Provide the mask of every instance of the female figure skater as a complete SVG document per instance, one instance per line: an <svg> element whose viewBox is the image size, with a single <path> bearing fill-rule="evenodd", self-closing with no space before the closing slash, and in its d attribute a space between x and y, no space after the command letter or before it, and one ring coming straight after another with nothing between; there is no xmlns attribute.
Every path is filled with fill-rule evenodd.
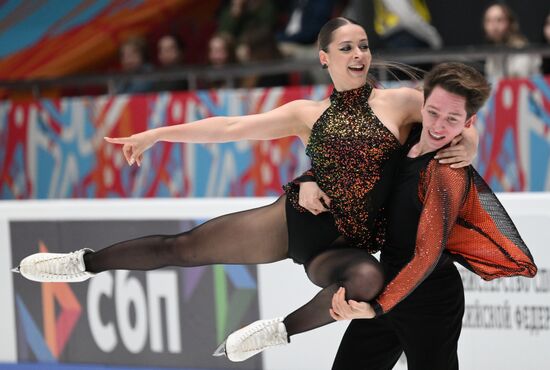
<svg viewBox="0 0 550 370"><path fill-rule="evenodd" d="M422 94L414 89L376 89L366 82L371 59L367 36L362 27L344 18L337 18L328 22L319 33L319 60L330 73L335 88L330 98L320 101L297 100L266 113L237 117L214 117L191 123L149 130L127 138L105 139L111 143L122 144L125 157L130 165L140 165L143 153L157 141L186 142L222 142L247 139L265 140L295 135L307 144L306 151L312 161L312 167L321 188L331 199L331 212L316 217L298 206L298 187L292 183L285 187L285 193L272 205L215 218L185 233L167 236L154 235L121 242L96 252L86 249L68 254L34 254L24 259L17 269L27 278L38 281L82 281L100 272L113 269L148 270L168 266L195 266L219 263L228 264L253 264L274 262L287 258L306 265L310 259L324 249L339 247L343 241L353 246L355 254L333 262L351 273L337 277L355 299L366 301L374 298L383 285L383 275L377 261L368 253L378 250L383 241L378 226L383 224L379 211L388 194L395 166L413 123L421 121ZM288 336L333 321L328 313L330 298L320 316L300 315L285 323ZM458 165L468 165L473 158L478 134L471 130L462 142L442 156L450 155ZM317 283L314 276L308 275Z"/></svg>
<svg viewBox="0 0 550 370"><path fill-rule="evenodd" d="M388 227L387 244L382 248L381 259L388 283L380 295L369 303L345 299L346 291L343 287L334 295L331 315L336 320L365 318L352 321L343 338L333 366L334 370L370 369L375 370L392 369L403 351L406 355L409 370L437 370L458 369L457 347L464 311L464 293L461 278L453 262L457 261L486 280L509 276L522 276L533 277L537 271L533 258L508 215L489 187L471 166L453 170L438 163L433 159L435 151L446 145L456 135L475 121L475 114L488 95L489 87L486 80L476 71L457 62L436 66L426 77L424 91L426 98L422 111L423 123L422 133L401 164L392 194L388 202Z"/></svg>

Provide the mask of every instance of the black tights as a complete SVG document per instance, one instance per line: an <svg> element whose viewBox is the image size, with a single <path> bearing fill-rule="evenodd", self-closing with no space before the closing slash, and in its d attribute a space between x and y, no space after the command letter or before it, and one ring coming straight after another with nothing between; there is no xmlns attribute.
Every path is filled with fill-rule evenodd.
<svg viewBox="0 0 550 370"><path fill-rule="evenodd" d="M150 270L168 266L190 267L217 264L255 264L275 262L287 258L288 242L285 209L286 196L282 196L274 203L267 206L217 217L181 234L173 235L153 235L121 242L93 253L85 254L84 260L87 271L98 273L104 271L117 269L138 270Z"/></svg>
<svg viewBox="0 0 550 370"><path fill-rule="evenodd" d="M215 264L255 264L275 262L288 257L288 234L286 222L285 205L286 198L284 194L273 204L255 209L239 212L215 218L188 231L177 235L153 235L121 242L93 253L88 253L83 257L87 271L98 273L104 271L117 269L136 270L150 270L168 266L177 266L188 267ZM334 321L329 314L329 310L333 293L341 286L346 287L346 298L362 301L367 301L376 296L383 284L383 274L376 260L364 251L348 248L338 248L321 253L306 264L306 272L312 282L323 288L312 300L285 318L285 323L289 336L319 327Z"/></svg>
<svg viewBox="0 0 550 370"><path fill-rule="evenodd" d="M358 301L369 301L376 297L383 287L384 281L384 274L380 264L373 256L362 250L355 248L338 248L323 252L306 264L306 271L309 278L313 283L323 288L313 299L290 314L283 320L289 336L317 328L330 323L334 321L329 312L332 302L332 297L340 287L344 287L346 291L346 299L352 299Z"/></svg>

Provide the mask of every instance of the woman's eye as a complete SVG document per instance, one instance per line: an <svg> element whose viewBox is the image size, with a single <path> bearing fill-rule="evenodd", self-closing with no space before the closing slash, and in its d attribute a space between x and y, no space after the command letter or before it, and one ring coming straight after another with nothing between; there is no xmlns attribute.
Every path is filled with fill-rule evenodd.
<svg viewBox="0 0 550 370"><path fill-rule="evenodd" d="M350 46L346 46L339 49L342 51L350 51L351 49L351 47Z"/></svg>
<svg viewBox="0 0 550 370"><path fill-rule="evenodd" d="M369 45L362 45L359 47L363 50L368 50L369 49Z"/></svg>

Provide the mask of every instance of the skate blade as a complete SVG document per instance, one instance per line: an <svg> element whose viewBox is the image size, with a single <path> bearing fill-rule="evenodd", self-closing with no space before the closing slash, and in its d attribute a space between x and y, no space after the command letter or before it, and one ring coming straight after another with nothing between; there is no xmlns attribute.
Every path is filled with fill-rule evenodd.
<svg viewBox="0 0 550 370"><path fill-rule="evenodd" d="M212 355L213 356L215 357L226 356L226 349L225 351L226 340L219 345Z"/></svg>
<svg viewBox="0 0 550 370"><path fill-rule="evenodd" d="M20 273L20 266L18 266L16 267L11 269L12 272L16 273Z"/></svg>

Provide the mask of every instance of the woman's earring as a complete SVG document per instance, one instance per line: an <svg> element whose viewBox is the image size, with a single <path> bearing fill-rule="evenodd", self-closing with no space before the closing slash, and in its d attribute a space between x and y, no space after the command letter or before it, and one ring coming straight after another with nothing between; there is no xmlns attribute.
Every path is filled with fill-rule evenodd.
<svg viewBox="0 0 550 370"><path fill-rule="evenodd" d="M328 65L325 63L322 64L322 69L328 69Z"/></svg>

